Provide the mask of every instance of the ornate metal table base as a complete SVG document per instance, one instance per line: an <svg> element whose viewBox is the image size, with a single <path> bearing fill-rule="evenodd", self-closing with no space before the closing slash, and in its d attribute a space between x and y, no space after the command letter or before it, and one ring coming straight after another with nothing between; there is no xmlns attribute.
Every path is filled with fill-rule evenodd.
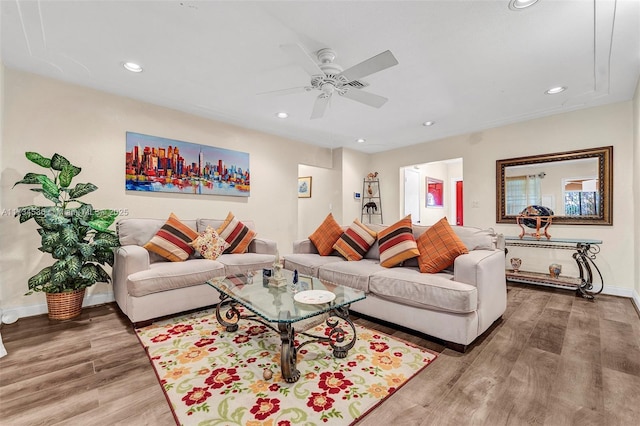
<svg viewBox="0 0 640 426"><path fill-rule="evenodd" d="M290 317L289 311L282 312L276 329L271 323L264 321L256 315L241 315L236 306L239 304L221 292L220 297L221 301L216 307L216 318L221 325L225 326L227 331L234 332L238 330L238 323L241 318L259 322L280 334L281 344L281 372L285 381L291 383L298 381L300 374L296 367L297 353L303 346L316 342L327 342L332 348L334 358L345 358L350 350L355 344L357 339L355 327L348 314L348 305L331 310L325 322L330 329L329 336L320 336L307 333L303 330L296 333L311 338L296 347L295 342L296 332L295 328L296 322L286 322ZM350 327L351 332L347 334L341 323L346 324ZM223 316L220 310L228 307Z"/></svg>
<svg viewBox="0 0 640 426"><path fill-rule="evenodd" d="M600 250L598 245L593 245L585 243L578 243L575 249L577 251L572 255L577 264L579 271L579 276L581 283L578 289L578 293L583 297L589 299L594 299L594 296L602 292L604 285L602 285L599 291L593 293L593 273L590 265L593 265L599 276L601 284L603 281L602 274L595 263L595 259Z"/></svg>

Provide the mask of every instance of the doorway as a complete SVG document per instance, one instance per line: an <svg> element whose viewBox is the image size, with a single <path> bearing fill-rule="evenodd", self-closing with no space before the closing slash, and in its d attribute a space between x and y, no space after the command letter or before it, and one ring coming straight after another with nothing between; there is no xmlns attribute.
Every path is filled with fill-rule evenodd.
<svg viewBox="0 0 640 426"><path fill-rule="evenodd" d="M451 225L462 225L464 221L463 188L463 158L458 158L440 161L406 166L400 168L401 190L404 196L400 201L400 211L406 215L411 214L413 224L432 225L445 216ZM441 203L429 203L427 195L428 191L427 179L441 182Z"/></svg>

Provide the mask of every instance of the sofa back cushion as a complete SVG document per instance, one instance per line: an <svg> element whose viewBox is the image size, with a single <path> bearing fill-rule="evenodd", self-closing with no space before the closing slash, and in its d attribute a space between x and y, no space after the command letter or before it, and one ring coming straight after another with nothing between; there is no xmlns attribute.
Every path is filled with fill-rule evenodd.
<svg viewBox="0 0 640 426"><path fill-rule="evenodd" d="M496 242L497 234L492 228L482 229L474 227L464 226L450 226L456 234L465 245L469 251L476 250L491 250L496 248ZM413 233L416 240L427 230L432 226L425 226L413 225Z"/></svg>
<svg viewBox="0 0 640 426"><path fill-rule="evenodd" d="M197 232L202 232L206 230L208 226L209 226L217 230L224 223L224 219L217 219L199 218L196 222L196 228ZM251 220L241 220L242 223L250 229L254 231L256 230L255 223Z"/></svg>
<svg viewBox="0 0 640 426"><path fill-rule="evenodd" d="M122 245L133 245L144 246L157 232L165 223L167 219L141 218L124 218L117 221L116 228L121 246ZM183 223L196 232L197 227L195 220L180 220Z"/></svg>

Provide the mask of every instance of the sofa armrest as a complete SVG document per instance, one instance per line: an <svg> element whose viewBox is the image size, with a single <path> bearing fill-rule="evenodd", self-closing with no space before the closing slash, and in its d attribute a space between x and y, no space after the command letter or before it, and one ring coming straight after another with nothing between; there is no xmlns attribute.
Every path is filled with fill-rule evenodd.
<svg viewBox="0 0 640 426"><path fill-rule="evenodd" d="M114 296L118 304L125 313L128 313L127 300L128 296L127 283L128 278L131 274L150 269L150 261L149 252L143 247L136 245L125 245L118 248L115 253L114 263L112 272L113 280L113 286Z"/></svg>
<svg viewBox="0 0 640 426"><path fill-rule="evenodd" d="M504 262L505 255L503 250L473 250L457 257L454 263L454 280L460 282L472 285L477 288L478 296L479 334L483 332L498 318L503 314L506 309L507 298L505 269Z"/></svg>
<svg viewBox="0 0 640 426"><path fill-rule="evenodd" d="M271 254L275 255L277 252L277 245L276 241L268 239L256 237L251 242L248 247L247 251L251 253L264 254Z"/></svg>
<svg viewBox="0 0 640 426"><path fill-rule="evenodd" d="M301 240L297 240L293 242L293 254L319 254L314 244L308 239L303 239Z"/></svg>

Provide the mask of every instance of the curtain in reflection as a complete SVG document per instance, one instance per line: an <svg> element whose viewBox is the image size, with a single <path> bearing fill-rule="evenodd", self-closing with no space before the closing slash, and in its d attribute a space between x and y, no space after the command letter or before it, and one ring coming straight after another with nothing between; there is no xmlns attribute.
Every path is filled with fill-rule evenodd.
<svg viewBox="0 0 640 426"><path fill-rule="evenodd" d="M541 204L541 177L538 175L525 175L521 176L506 177L505 187L506 197L506 215L517 215L529 205L537 205Z"/></svg>

